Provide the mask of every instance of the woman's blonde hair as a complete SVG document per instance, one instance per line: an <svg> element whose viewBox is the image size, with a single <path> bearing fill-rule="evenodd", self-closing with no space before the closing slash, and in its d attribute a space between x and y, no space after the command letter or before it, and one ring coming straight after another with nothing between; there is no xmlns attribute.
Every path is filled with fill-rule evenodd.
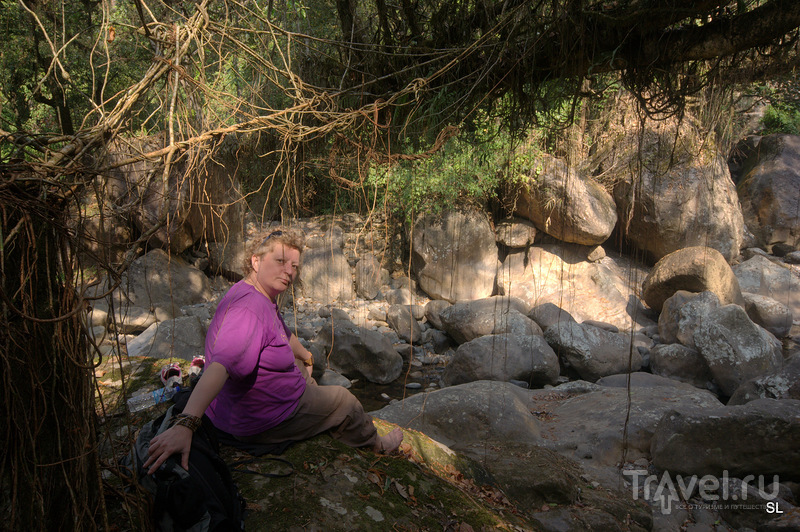
<svg viewBox="0 0 800 532"><path fill-rule="evenodd" d="M302 253L304 245L304 236L300 231L281 227L277 227L260 233L248 242L246 248L246 252L243 265L243 273L246 278L253 270L251 260L252 256L256 256L260 257L264 254L272 250L276 244L281 244L296 249Z"/></svg>

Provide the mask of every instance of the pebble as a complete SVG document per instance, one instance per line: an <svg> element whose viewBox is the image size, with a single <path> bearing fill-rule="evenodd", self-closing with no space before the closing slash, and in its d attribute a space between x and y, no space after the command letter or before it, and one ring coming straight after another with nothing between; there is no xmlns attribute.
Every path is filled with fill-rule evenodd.
<svg viewBox="0 0 800 532"><path fill-rule="evenodd" d="M420 389L422 388L422 384L417 382L411 382L409 383L408 383L404 386L408 389Z"/></svg>

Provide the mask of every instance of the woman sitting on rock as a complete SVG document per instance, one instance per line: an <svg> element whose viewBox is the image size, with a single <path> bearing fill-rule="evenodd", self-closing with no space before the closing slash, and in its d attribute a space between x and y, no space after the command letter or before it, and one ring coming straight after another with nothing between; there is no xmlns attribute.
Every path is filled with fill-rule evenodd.
<svg viewBox="0 0 800 532"><path fill-rule="evenodd" d="M398 427L384 437L378 435L370 416L366 414L359 400L342 386L318 386L309 374L314 359L285 324L276 304L277 297L290 286L298 273L303 242L302 236L290 230L275 230L254 240L249 246L244 279L233 285L220 302L208 330L205 345L206 360L205 371L195 387L182 413L177 416L172 427L152 439L145 467L151 475L171 454L180 453L182 467L187 468L193 430L198 426L203 413L207 414L216 427L247 443L279 443L306 439L329 430L333 437L352 447L369 447L379 452L397 450L404 436Z"/></svg>

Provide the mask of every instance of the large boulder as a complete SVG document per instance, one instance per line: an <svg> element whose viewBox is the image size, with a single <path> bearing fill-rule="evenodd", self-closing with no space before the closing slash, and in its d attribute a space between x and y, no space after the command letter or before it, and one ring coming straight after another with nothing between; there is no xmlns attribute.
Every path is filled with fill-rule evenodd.
<svg viewBox="0 0 800 532"><path fill-rule="evenodd" d="M547 244L514 251L508 254L498 272L498 293L521 299L530 308L551 303L572 315L577 321L596 320L612 324L622 331L652 324L644 307L630 282L631 278L644 277L646 272L642 267L627 259L617 255L604 257L594 263L587 260L595 248L570 244Z"/></svg>
<svg viewBox="0 0 800 532"><path fill-rule="evenodd" d="M632 379L629 397L627 387L615 387L593 386L583 393L570 392L579 380L550 389L532 391L530 407L537 416L541 433L547 436L540 439L540 444L581 461L584 465L615 466L627 452L626 460L632 461L650 456L651 438L664 414L679 405L689 408L703 409L721 406L719 400L709 392L650 375L648 379Z"/></svg>
<svg viewBox="0 0 800 532"><path fill-rule="evenodd" d="M143 332L126 343L127 354L131 357L140 356L163 359L170 358L177 358L185 360L191 360L195 357L205 352L205 333L197 317L193 316L186 316L158 323L154 323Z"/></svg>
<svg viewBox="0 0 800 532"><path fill-rule="evenodd" d="M140 158L141 154L165 147L166 139L163 135L142 139L126 139L113 145L109 151L108 162L112 168L108 173L107 191L109 198L117 204L116 212L124 211L142 233L153 231L148 241L149 246L169 248L174 253L182 252L202 238L209 241L241 240L244 232L244 202L238 182L226 163L236 159L235 148L229 149L226 143L212 156L199 157L191 150L173 159L165 183L162 177L164 173L164 158ZM128 164L116 165L131 158L136 160ZM195 178L187 179L187 173L192 173ZM165 203L165 191L169 198Z"/></svg>
<svg viewBox="0 0 800 532"><path fill-rule="evenodd" d="M796 267L791 267L784 264L776 263L761 255L756 255L751 258L733 267L733 271L736 276L742 291L769 297L788 307L792 312L794 319L798 319L800 315L800 270Z"/></svg>
<svg viewBox="0 0 800 532"><path fill-rule="evenodd" d="M541 330L536 323L526 316L528 308L521 300L511 297L499 296L493 296L473 301L464 301L456 303L440 311L438 315L442 328L446 332L459 344L467 342L484 335L511 332L516 332L520 334L541 334Z"/></svg>
<svg viewBox="0 0 800 532"><path fill-rule="evenodd" d="M205 246L208 252L209 266L210 271L217 275L221 275L227 279L237 281L243 278L243 266L245 262L246 246L245 242L231 239L226 241L208 242Z"/></svg>
<svg viewBox="0 0 800 532"><path fill-rule="evenodd" d="M355 293L353 286L353 275L352 270L341 248L332 248L323 246L304 251L302 259L302 268L300 276L301 287L303 295L323 304L328 304L338 301L348 301L353 299Z"/></svg>
<svg viewBox="0 0 800 532"><path fill-rule="evenodd" d="M422 217L415 225L412 246L412 262L420 288L433 299L443 299L449 301L480 299L492 295L498 266L497 249L494 233L485 215L474 211L460 212L450 211L438 216L430 215Z"/></svg>
<svg viewBox="0 0 800 532"><path fill-rule="evenodd" d="M481 380L509 381L514 380L526 382L531 389L556 384L559 374L559 364L557 355L540 335L497 334L479 337L459 346L442 375L442 381L447 385L454 385Z"/></svg>
<svg viewBox="0 0 800 532"><path fill-rule="evenodd" d="M576 321L570 313L562 309L553 303L545 303L532 308L528 315L532 319L544 330L552 326L556 326L561 323L572 322Z"/></svg>
<svg viewBox="0 0 800 532"><path fill-rule="evenodd" d="M800 248L800 210L798 210L797 197L800 186L800 135L768 135L756 140L754 148L747 151L749 155L742 163L737 188L747 226L755 236L759 245L768 249L773 245L779 243L788 245L796 249Z"/></svg>
<svg viewBox="0 0 800 532"><path fill-rule="evenodd" d="M500 220L495 227L496 238L498 243L509 248L524 248L533 244L536 236L536 229L532 222L522 218L513 217Z"/></svg>
<svg viewBox="0 0 800 532"><path fill-rule="evenodd" d="M355 264L355 291L358 296L368 300L372 300L376 298L382 286L388 283L389 279L389 274L387 270L381 266L380 262L372 253L367 253Z"/></svg>
<svg viewBox="0 0 800 532"><path fill-rule="evenodd" d="M583 380L593 382L604 376L631 371L638 371L642 365L642 357L638 350L631 346L630 335L611 332L592 325L580 324L573 322L563 322L556 326L551 326L545 332L545 338L568 367L572 367Z"/></svg>
<svg viewBox="0 0 800 532"><path fill-rule="evenodd" d="M319 345L322 351L330 353L326 360L332 370L351 378L362 377L379 384L387 384L398 378L402 372L403 362L401 355L395 350L391 342L383 335L376 331L358 326L347 320L335 320L332 326L323 326L314 342Z"/></svg>
<svg viewBox="0 0 800 532"><path fill-rule="evenodd" d="M412 314L408 305L391 305L387 311L387 322L401 339L409 343L417 344L421 341L422 335L421 327Z"/></svg>
<svg viewBox="0 0 800 532"><path fill-rule="evenodd" d="M515 214L531 220L538 229L564 242L591 245L601 244L608 239L617 222L616 208L612 196L598 183L590 178L581 176L563 161L547 155L527 181L520 184L519 189L512 192L516 205Z"/></svg>
<svg viewBox="0 0 800 532"><path fill-rule="evenodd" d="M438 300L434 299L425 304L425 317L428 323L437 329L443 330L443 324L440 317L440 313L452 304L443 300Z"/></svg>
<svg viewBox="0 0 800 532"><path fill-rule="evenodd" d="M492 446L493 452L487 452L485 444L476 443L462 452L479 462L491 475L495 483L513 503L514 507L529 515L536 525L531 530L578 532L593 530L644 532L654 529L652 511L646 503L634 500L615 483L607 483L601 486L577 461L534 443L504 442Z"/></svg>
<svg viewBox="0 0 800 532"><path fill-rule="evenodd" d="M747 292L743 292L743 296L745 301L745 310L753 322L761 326L778 338L784 338L790 333L793 323L793 314L789 307L772 298L758 294L752 294Z"/></svg>
<svg viewBox="0 0 800 532"><path fill-rule="evenodd" d="M698 293L678 290L664 302L658 321L658 328L661 341L667 344L678 343L695 350L694 335L695 329L701 324L710 311L720 306L719 298L712 292L708 291Z"/></svg>
<svg viewBox="0 0 800 532"><path fill-rule="evenodd" d="M707 388L712 379L712 375L704 358L695 349L679 344L658 344L650 350L650 367L653 374L688 383L703 389Z"/></svg>
<svg viewBox="0 0 800 532"><path fill-rule="evenodd" d="M614 197L618 206L620 219L626 222L619 225L620 231L640 249L648 251L656 261L669 254L683 248L702 245L715 249L728 261L737 257L743 241L744 222L735 187L724 159L721 155L705 154L698 156L672 157L661 153L665 160L654 161L654 166L638 165L640 172L619 180L614 189ZM666 168L667 161L674 163Z"/></svg>
<svg viewBox="0 0 800 532"><path fill-rule="evenodd" d="M587 522L595 525L597 530L649 530L652 526L652 517L648 509L622 496L614 496L608 489L580 489L581 482L592 482L577 462L537 443L547 441L540 437L539 422L530 411L531 392L512 384L493 381L477 381L410 397L371 413L376 418L393 422L405 428L417 430L479 462L491 475L494 481L520 508L534 513L543 530L584 530ZM579 498L581 502L579 507L567 506ZM541 511L546 502L551 511Z"/></svg>
<svg viewBox="0 0 800 532"><path fill-rule="evenodd" d="M777 371L782 365L781 344L773 335L751 321L743 308L737 305L726 305L711 311L695 331L694 341L698 351L706 361L715 381L724 395L730 396L747 380Z"/></svg>
<svg viewBox="0 0 800 532"><path fill-rule="evenodd" d="M686 248L670 253L658 261L645 279L642 286L643 299L655 312L660 312L665 301L679 290L694 292L712 291L724 306L731 303L744 305L738 280L733 271L720 252L708 247L698 246Z"/></svg>
<svg viewBox="0 0 800 532"><path fill-rule="evenodd" d="M477 381L445 388L428 393L415 395L371 413L375 417L395 423L403 427L421 431L432 438L456 450L460 450L472 443L507 442L532 442L540 437L539 423L530 411L529 402L530 392L510 383L495 381Z"/></svg>
<svg viewBox="0 0 800 532"><path fill-rule="evenodd" d="M107 315L109 320L117 319L116 326L118 330L136 332L145 324L149 326L153 320L162 321L180 315L181 308L210 301L214 295L210 279L202 272L181 259L160 249L155 249L136 259L121 277L121 282L109 293L110 288L116 285L108 279L87 289L84 295L90 298L108 294L104 297L91 300L91 306L95 312L101 311Z"/></svg>
<svg viewBox="0 0 800 532"><path fill-rule="evenodd" d="M676 408L664 414L653 434L651 449L653 464L659 469L668 471L673 475L722 475L725 470L729 476L736 477L759 474L780 476L781 480L800 480L800 448L797 444L800 439L800 401L789 400L759 399L740 406Z"/></svg>

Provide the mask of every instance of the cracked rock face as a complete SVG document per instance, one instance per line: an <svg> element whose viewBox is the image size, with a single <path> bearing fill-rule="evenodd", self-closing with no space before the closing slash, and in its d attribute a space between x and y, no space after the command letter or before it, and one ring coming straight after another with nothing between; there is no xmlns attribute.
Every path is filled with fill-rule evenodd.
<svg viewBox="0 0 800 532"><path fill-rule="evenodd" d="M708 365L710 371L721 391L726 396L731 396L741 384L750 379L772 373L782 366L781 344L773 335L751 321L743 308L737 305L728 305L718 308L707 314L704 321L695 331L694 338L697 349Z"/></svg>

